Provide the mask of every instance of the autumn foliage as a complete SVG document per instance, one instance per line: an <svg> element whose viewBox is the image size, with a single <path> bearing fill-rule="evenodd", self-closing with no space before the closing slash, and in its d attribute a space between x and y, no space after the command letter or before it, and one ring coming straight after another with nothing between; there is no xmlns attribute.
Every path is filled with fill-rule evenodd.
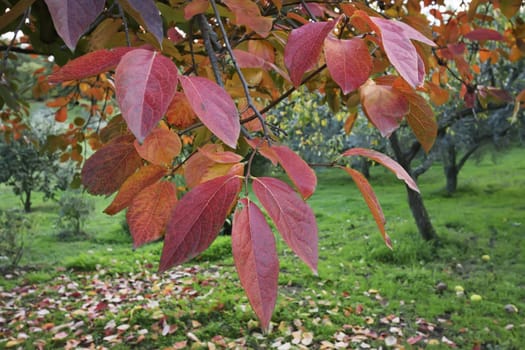
<svg viewBox="0 0 525 350"><path fill-rule="evenodd" d="M161 271L185 262L203 252L214 241L227 217L233 212L232 250L240 281L264 329L268 327L276 300L279 265L271 223L285 242L313 272L317 274L318 254L318 233L314 214L306 201L316 190L316 175L309 165L279 140L280 132L265 121L265 114L301 85L325 94L327 99L337 99L351 111L360 107L369 121L387 138L403 123L407 123L425 150L430 151L437 134L437 124L432 112L432 104L439 105L452 98L448 80L457 79L462 87L460 93L467 106L473 106L478 100L501 99L502 91L475 85L478 66L488 60L519 60L525 51L525 24L515 17L521 1L476 1L454 12L438 6L443 1L371 1L369 7L358 1L348 3L230 0L155 1L149 0L122 0L117 2L101 0L45 0L56 31L67 47L77 55L46 78L50 84L76 84L87 81L104 83L101 101L115 96L119 113L98 113L105 127L98 129L87 126L85 136L96 151L83 165L81 181L91 194L116 196L104 211L111 216L127 208L127 218L135 247L163 238L164 244L160 264ZM326 164L338 167L350 175L360 190L387 245L392 245L385 228L385 218L370 183L358 172L339 164L344 157L364 156L390 169L413 190L418 191L416 183L400 165L385 155L368 149L353 148ZM250 168L256 153L284 169L289 181L273 177L254 177ZM15 20L34 1L21 1L0 20ZM57 104L57 121L65 123L68 117L63 108L69 101ZM502 22L502 31L486 28L493 19ZM492 52L491 42L504 42L507 48ZM98 28L109 31L107 36L100 36ZM497 17L485 13L489 8ZM34 18L35 23L46 19Z"/></svg>

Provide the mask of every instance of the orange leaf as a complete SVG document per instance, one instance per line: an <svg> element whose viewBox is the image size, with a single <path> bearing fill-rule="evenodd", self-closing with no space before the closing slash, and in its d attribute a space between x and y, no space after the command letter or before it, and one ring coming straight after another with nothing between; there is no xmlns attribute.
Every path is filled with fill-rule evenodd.
<svg viewBox="0 0 525 350"><path fill-rule="evenodd" d="M344 128L346 134L350 134L352 130L358 115L357 112L354 112L349 115L345 121Z"/></svg>
<svg viewBox="0 0 525 350"><path fill-rule="evenodd" d="M385 218L381 207L373 190L371 186L365 177L359 172L353 169L346 167L339 167L344 170L350 175L360 191L374 218L381 234L387 246L392 250L392 244L390 238L386 232L385 227Z"/></svg>
<svg viewBox="0 0 525 350"><path fill-rule="evenodd" d="M263 156L272 162L272 163L275 167L278 164L279 160L278 156L275 153L272 147L270 147L267 141L259 138L255 138L250 140L249 139L245 139L252 149L256 150Z"/></svg>
<svg viewBox="0 0 525 350"><path fill-rule="evenodd" d="M415 94L409 95L410 111L407 117L407 121L410 127L413 131L417 139L421 144L424 150L428 153L436 140L438 128L432 109L423 97L414 93Z"/></svg>
<svg viewBox="0 0 525 350"><path fill-rule="evenodd" d="M133 199L140 191L161 179L168 171L163 167L155 165L148 165L141 168L127 179L122 185L118 193L109 206L103 211L109 215L113 215L119 212L129 206Z"/></svg>
<svg viewBox="0 0 525 350"><path fill-rule="evenodd" d="M142 158L153 164L166 166L170 166L172 163L174 158L180 154L182 147L181 140L177 134L169 130L161 128L153 129L141 145L136 140L134 145L137 151Z"/></svg>
<svg viewBox="0 0 525 350"><path fill-rule="evenodd" d="M449 91L446 89L444 89L433 83L427 82L427 87L428 85L430 92L429 90L430 99L434 105L439 106L447 102L449 98Z"/></svg>
<svg viewBox="0 0 525 350"><path fill-rule="evenodd" d="M398 128L402 119L409 111L409 105L407 99L398 91L394 89L389 85L376 84L374 81L370 80L360 88L360 96L363 109L368 118L380 132L383 137L387 137Z"/></svg>
<svg viewBox="0 0 525 350"><path fill-rule="evenodd" d="M232 251L236 268L242 285L247 294L251 305L261 322L261 328L268 329L272 313L276 303L278 283L279 264L274 236L263 214L256 204L246 198L240 201L242 206L235 211L232 230Z"/></svg>
<svg viewBox="0 0 525 350"><path fill-rule="evenodd" d="M188 187L192 188L203 182L205 182L217 177L225 175L229 173L233 166L238 164L238 161L242 160L242 157L232 152L224 152L221 145L213 144L207 144L199 149L186 163L184 167L184 177Z"/></svg>
<svg viewBox="0 0 525 350"><path fill-rule="evenodd" d="M410 175L406 171L400 164L386 155L381 153L374 150L361 148L353 148L346 151L341 155L346 156L363 156L371 159L381 164L391 171L396 175L398 179L403 180L408 187L417 192L419 192L417 185Z"/></svg>
<svg viewBox="0 0 525 350"><path fill-rule="evenodd" d="M126 215L127 220L134 243L134 249L146 243L157 240L163 236L167 222L173 208L177 201L176 188L173 183L166 181L160 181L143 189L133 200Z"/></svg>
<svg viewBox="0 0 525 350"><path fill-rule="evenodd" d="M178 129L183 129L188 127L192 125L197 122L197 117L187 99L184 93L177 92L173 98L170 104L166 113L166 118L168 123Z"/></svg>
<svg viewBox="0 0 525 350"><path fill-rule="evenodd" d="M244 25L250 28L262 37L266 37L272 29L273 21L271 17L267 17L261 16L259 8L255 2L244 0L223 0L223 2L235 15L235 19L234 23L238 25Z"/></svg>
<svg viewBox="0 0 525 350"><path fill-rule="evenodd" d="M69 97L65 97L61 96L62 97L58 97L52 100L47 102L45 106L53 108L58 107L62 107L68 104L70 99Z"/></svg>
<svg viewBox="0 0 525 350"><path fill-rule="evenodd" d="M68 114L67 111L67 106L64 106L57 110L57 111L55 115L55 120L58 122L65 122L67 119Z"/></svg>

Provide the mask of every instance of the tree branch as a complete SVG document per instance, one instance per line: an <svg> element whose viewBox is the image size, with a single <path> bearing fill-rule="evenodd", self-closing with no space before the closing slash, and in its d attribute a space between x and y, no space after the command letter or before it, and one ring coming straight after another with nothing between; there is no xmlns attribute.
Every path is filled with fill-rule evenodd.
<svg viewBox="0 0 525 350"><path fill-rule="evenodd" d="M119 2L118 5L119 14L123 22L125 33L126 42L128 47L131 47L131 40L130 40L128 24L122 7Z"/></svg>
<svg viewBox="0 0 525 350"><path fill-rule="evenodd" d="M43 56L49 56L50 54L42 52L37 51L31 48L23 48L14 46L9 49L9 52L12 52L24 54L31 54ZM8 45L0 45L0 51L5 51L8 47Z"/></svg>
<svg viewBox="0 0 525 350"><path fill-rule="evenodd" d="M2 67L0 73L0 77L7 69L7 63L9 55L10 50L12 49L16 40L17 35L21 28L24 24L28 17L31 11L31 7L28 7L24 12L22 18L18 24L14 31L12 40L11 41L4 51L4 54L2 63Z"/></svg>
<svg viewBox="0 0 525 350"><path fill-rule="evenodd" d="M210 0L214 13L220 29L223 36L224 43L229 54L231 58L235 69L240 79L247 102L249 107L250 107L261 124L265 138L269 138L269 132L266 125L265 121L262 115L257 108L254 103L249 90L248 84L238 64L234 55L233 50L229 41L227 33L221 19L215 0Z"/></svg>
<svg viewBox="0 0 525 350"><path fill-rule="evenodd" d="M206 51L210 60L210 65L211 63L213 74L214 72L214 77L216 81L219 86L224 87L224 85L220 71L216 54L210 33L211 29L209 24L204 14L200 14L195 16L197 20L201 33L204 43Z"/></svg>

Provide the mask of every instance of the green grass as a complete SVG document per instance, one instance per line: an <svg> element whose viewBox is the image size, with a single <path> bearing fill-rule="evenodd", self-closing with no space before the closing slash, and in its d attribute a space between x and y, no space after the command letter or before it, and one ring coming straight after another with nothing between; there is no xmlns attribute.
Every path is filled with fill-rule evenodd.
<svg viewBox="0 0 525 350"><path fill-rule="evenodd" d="M319 277L315 276L278 239L278 251L281 258L280 290L270 335L262 335L235 275L229 237L221 236L205 253L176 272L182 274L197 268L198 274L180 275L176 278L160 279L155 273L162 247L158 242L133 251L130 238L121 229L123 214L111 218L101 213L111 199L97 198L97 211L84 227L89 237L81 241L59 242L53 224L56 217L54 203L35 200L35 211L29 215L34 223L32 239L22 262L24 269L0 280L0 288L9 291L21 285L33 286L46 295L56 296L64 279L77 283L84 292L93 291L95 281L117 289L120 284L139 286L142 280L151 282L142 294L159 304L145 304L143 300L129 300L128 304L95 320L84 317L87 329L96 337L96 344L112 345L103 337L108 320L130 324L129 337L143 327L149 331L137 347L158 349L185 340L199 348L186 334L191 332L205 344L209 341L216 342L219 335L246 348L270 347L279 343L292 343L295 332L312 332L316 348L324 341L346 341L351 349L360 345L351 341L360 327L376 332L379 338L365 340L374 347L384 346L384 336L394 334L392 327L402 328L403 335L397 338L408 349L427 348L448 349L443 340L450 339L461 349L471 349L478 343L482 349L521 349L525 341L525 276L525 241L522 236L525 225L525 162L522 149L514 149L500 157L495 165L489 158L478 164L468 163L460 175L458 192L452 197L445 196L442 170L438 164L418 180L424 199L441 240L438 248L421 241L408 208L404 187L394 176L378 167L372 169L372 183L387 217L387 229L394 243L394 251L385 247L366 205L349 177L343 171L329 170L320 172L318 191L309 201L318 219L320 242ZM0 187L0 210L20 205L6 187ZM35 340L42 339L49 345L63 346L65 341L51 339L53 335L31 334L24 344L29 349ZM68 321L70 316L62 311L47 315L46 321L56 324ZM162 337L162 319L177 329L170 334ZM424 334L423 340L412 346L405 342L417 334ZM511 314L504 309L507 304L514 304L520 312ZM440 281L449 287L440 292L435 287ZM464 288L464 296L457 296L455 285ZM175 295L163 293L173 287L181 292ZM18 324L17 332L28 332L27 326ZM4 339L16 338L16 333L4 333ZM483 299L477 302L469 300L474 293ZM25 300L35 303L40 299L34 295ZM482 255L490 255L489 262L482 259ZM425 322L430 324L430 330L424 328ZM400 322L390 322L396 316ZM116 348L129 348L121 344ZM7 343L0 341L0 348Z"/></svg>

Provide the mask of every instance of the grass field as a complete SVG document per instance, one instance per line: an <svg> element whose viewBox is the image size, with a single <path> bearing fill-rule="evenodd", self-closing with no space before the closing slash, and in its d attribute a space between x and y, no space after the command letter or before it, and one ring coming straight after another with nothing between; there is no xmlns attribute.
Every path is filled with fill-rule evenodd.
<svg viewBox="0 0 525 350"><path fill-rule="evenodd" d="M460 175L458 193L451 197L444 196L442 169L437 165L420 178L420 187L441 241L437 248L423 242L418 235L407 205L404 187L393 175L378 168L372 168L372 183L387 217L387 229L393 240L394 251L385 247L364 202L348 176L332 170L319 172L319 188L309 202L316 213L320 238L319 277L314 276L279 240L278 248L281 259L280 291L270 333L263 335L236 278L228 237L222 236L200 257L163 275L155 273L162 246L157 243L132 251L130 238L121 227L123 216L110 217L101 213L111 199L96 198L96 212L84 226L90 237L81 241L59 242L54 224L57 208L55 203L36 200L34 212L30 214L33 228L22 263L23 269L0 278L0 348L87 348L91 346L147 349L170 348L267 348L272 349L323 348L463 349L522 349L525 343L525 231L525 163L523 149L515 149L499 156L495 164L489 157L478 164L468 163ZM0 187L0 210L20 205L8 188Z"/></svg>

